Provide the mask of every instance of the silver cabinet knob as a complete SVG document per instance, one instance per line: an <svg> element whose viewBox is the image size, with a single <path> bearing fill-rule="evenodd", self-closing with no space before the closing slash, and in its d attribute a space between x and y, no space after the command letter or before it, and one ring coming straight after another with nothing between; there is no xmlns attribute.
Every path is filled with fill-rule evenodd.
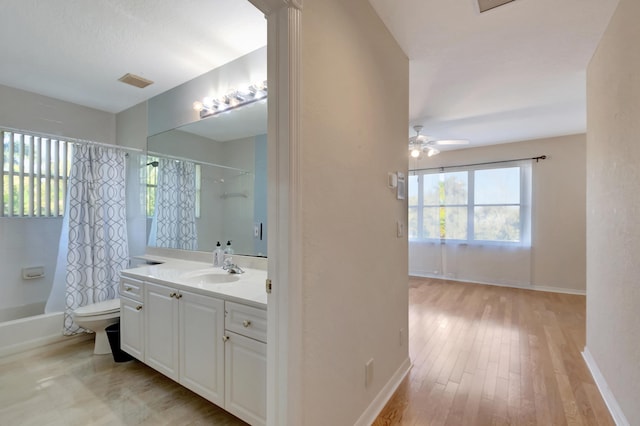
<svg viewBox="0 0 640 426"><path fill-rule="evenodd" d="M178 293L177 293L175 297L177 298L175 299L180 299L182 298L182 294Z"/></svg>
<svg viewBox="0 0 640 426"><path fill-rule="evenodd" d="M137 305L135 309L138 311L142 310L143 306L141 305Z"/></svg>
<svg viewBox="0 0 640 426"><path fill-rule="evenodd" d="M245 328L249 327L251 325L251 321L247 320L244 320L243 323L242 323Z"/></svg>
<svg viewBox="0 0 640 426"><path fill-rule="evenodd" d="M226 335L222 337L223 342L225 342L229 340L229 336L226 336Z"/></svg>
<svg viewBox="0 0 640 426"><path fill-rule="evenodd" d="M125 291L132 291L132 287L127 286L126 288L125 286Z"/></svg>

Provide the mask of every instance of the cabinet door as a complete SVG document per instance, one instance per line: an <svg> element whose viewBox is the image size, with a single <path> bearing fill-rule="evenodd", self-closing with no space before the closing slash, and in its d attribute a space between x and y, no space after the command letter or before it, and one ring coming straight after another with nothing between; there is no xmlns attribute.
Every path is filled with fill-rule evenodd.
<svg viewBox="0 0 640 426"><path fill-rule="evenodd" d="M220 406L224 405L224 343L222 339L224 331L224 301L215 298L182 291L180 299L180 325L179 329L180 341L180 383L210 401Z"/></svg>
<svg viewBox="0 0 640 426"><path fill-rule="evenodd" d="M231 332L225 331L228 338L225 344L225 409L236 416L252 425L265 425L266 421L266 344Z"/></svg>
<svg viewBox="0 0 640 426"><path fill-rule="evenodd" d="M125 297L121 297L120 326L121 349L139 360L144 362L144 315L142 303Z"/></svg>
<svg viewBox="0 0 640 426"><path fill-rule="evenodd" d="M176 297L177 290L169 287L145 282L145 303L144 307L145 335L145 363L175 381L179 381L178 334L178 323L179 301Z"/></svg>

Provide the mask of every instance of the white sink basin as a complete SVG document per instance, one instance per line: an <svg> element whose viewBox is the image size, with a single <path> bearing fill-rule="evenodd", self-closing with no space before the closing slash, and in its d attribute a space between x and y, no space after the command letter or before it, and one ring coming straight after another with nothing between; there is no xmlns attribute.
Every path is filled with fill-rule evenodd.
<svg viewBox="0 0 640 426"><path fill-rule="evenodd" d="M190 271L181 275L181 279L187 283L202 284L217 284L234 282L240 280L238 275L231 274L225 271L216 269L205 269L201 270Z"/></svg>

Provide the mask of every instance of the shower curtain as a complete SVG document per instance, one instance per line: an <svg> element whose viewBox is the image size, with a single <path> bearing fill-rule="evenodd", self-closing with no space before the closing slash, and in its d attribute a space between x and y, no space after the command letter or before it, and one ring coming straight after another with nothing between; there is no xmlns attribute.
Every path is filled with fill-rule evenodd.
<svg viewBox="0 0 640 426"><path fill-rule="evenodd" d="M163 158L159 158L158 167L154 217L152 222L149 239L149 246L190 250L197 250L196 208L196 167L194 163L178 160Z"/></svg>
<svg viewBox="0 0 640 426"><path fill-rule="evenodd" d="M119 149L90 145L76 145L74 148L68 184L64 219L59 248L58 262L54 279L54 289L64 286L65 290L64 323L64 334L69 335L86 331L73 322L72 313L78 307L118 297L119 272L128 266L128 253L125 182L125 153Z"/></svg>

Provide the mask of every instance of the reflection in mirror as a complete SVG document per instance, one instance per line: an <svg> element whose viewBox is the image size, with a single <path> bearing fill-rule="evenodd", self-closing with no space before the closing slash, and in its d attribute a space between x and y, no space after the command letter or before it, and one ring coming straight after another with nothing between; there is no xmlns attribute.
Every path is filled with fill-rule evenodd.
<svg viewBox="0 0 640 426"><path fill-rule="evenodd" d="M229 240L236 254L259 256L267 256L266 208L266 103L248 106L233 113L233 118L210 117L148 138L147 188L148 245L152 246L204 251L213 251L218 241L224 247ZM243 116L247 117L247 126L224 128L231 121L235 124L242 121ZM261 117L259 126L255 121L257 117Z"/></svg>

